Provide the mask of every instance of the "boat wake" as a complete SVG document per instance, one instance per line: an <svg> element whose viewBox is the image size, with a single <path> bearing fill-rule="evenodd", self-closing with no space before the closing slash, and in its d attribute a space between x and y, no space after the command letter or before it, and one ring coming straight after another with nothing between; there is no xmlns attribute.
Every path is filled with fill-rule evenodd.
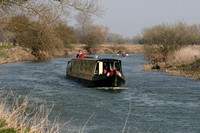
<svg viewBox="0 0 200 133"><path fill-rule="evenodd" d="M97 87L97 90L105 91L112 92L120 92L124 90L127 90L129 88L125 87Z"/></svg>

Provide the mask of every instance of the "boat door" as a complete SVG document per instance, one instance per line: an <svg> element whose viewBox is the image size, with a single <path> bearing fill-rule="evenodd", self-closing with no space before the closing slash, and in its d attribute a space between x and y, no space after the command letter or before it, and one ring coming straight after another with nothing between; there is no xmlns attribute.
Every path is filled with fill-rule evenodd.
<svg viewBox="0 0 200 133"><path fill-rule="evenodd" d="M103 62L98 61L96 64L95 74L101 75L102 73L103 75Z"/></svg>
<svg viewBox="0 0 200 133"><path fill-rule="evenodd" d="M99 75L102 74L103 74L103 62L99 62Z"/></svg>

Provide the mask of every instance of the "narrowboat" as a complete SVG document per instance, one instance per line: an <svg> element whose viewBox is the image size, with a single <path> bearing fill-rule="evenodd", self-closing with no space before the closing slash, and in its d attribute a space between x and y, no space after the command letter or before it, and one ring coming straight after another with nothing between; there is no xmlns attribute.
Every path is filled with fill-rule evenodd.
<svg viewBox="0 0 200 133"><path fill-rule="evenodd" d="M66 76L71 79L73 79L79 82L81 82L88 86L93 87L124 87L125 85L125 77L122 71L122 69L121 60L115 59L88 58L74 58L69 61L68 62L66 70Z"/></svg>

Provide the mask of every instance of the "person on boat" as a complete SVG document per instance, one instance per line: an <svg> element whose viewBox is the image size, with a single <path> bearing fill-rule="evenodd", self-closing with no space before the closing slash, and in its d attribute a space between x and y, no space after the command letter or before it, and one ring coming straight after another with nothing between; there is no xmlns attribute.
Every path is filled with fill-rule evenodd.
<svg viewBox="0 0 200 133"><path fill-rule="evenodd" d="M76 57L84 57L84 55L82 51L82 48L81 50L80 48L79 53L77 53Z"/></svg>
<svg viewBox="0 0 200 133"><path fill-rule="evenodd" d="M104 72L105 75L108 71L108 67L109 66L105 65Z"/></svg>
<svg viewBox="0 0 200 133"><path fill-rule="evenodd" d="M120 56L125 57L126 57L126 53L125 55L124 53Z"/></svg>

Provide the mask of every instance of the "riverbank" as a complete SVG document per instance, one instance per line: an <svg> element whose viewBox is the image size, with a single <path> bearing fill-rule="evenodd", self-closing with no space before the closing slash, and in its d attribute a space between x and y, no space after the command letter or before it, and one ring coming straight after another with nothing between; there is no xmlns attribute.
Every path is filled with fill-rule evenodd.
<svg viewBox="0 0 200 133"><path fill-rule="evenodd" d="M47 52L41 51L37 53L33 53L30 49L26 48L23 48L19 46L0 46L0 64L4 64L9 63L24 61L32 61L45 60L57 57L62 57L68 55L76 55L79 49L83 49L84 54L90 54L86 51L85 47L87 46L84 44L74 44L70 47L72 48L66 48L60 51L56 51L51 55L50 56ZM96 51L96 53L101 54L116 54L125 53L129 54L138 53L143 53L143 45L129 44L102 44L104 45L100 45Z"/></svg>
<svg viewBox="0 0 200 133"><path fill-rule="evenodd" d="M35 56L31 54L31 50L27 48L23 48L19 46L0 46L0 64L13 63L13 62L26 61L32 61L36 60Z"/></svg>
<svg viewBox="0 0 200 133"><path fill-rule="evenodd" d="M44 104L29 103L29 96L31 95L27 95L25 98L21 98L21 96L16 96L12 91L8 92L7 92L1 88L1 92L0 111L0 133L47 133L45 132L52 133L59 133L61 129L60 126L65 125L63 124L58 123L56 118L54 122L49 121L48 118L50 114L53 107L49 108L43 103ZM12 103L11 105L8 103ZM64 123L67 124L67 123L68 122Z"/></svg>
<svg viewBox="0 0 200 133"><path fill-rule="evenodd" d="M103 44L101 45L96 48L92 48L92 50L95 50L95 53L100 54L117 54L124 53L128 54L143 53L143 45L135 44ZM73 43L72 48L65 48L65 50L64 48L65 54L70 55L76 55L79 49L82 49L84 54L89 54L89 53L86 49L87 45L83 44L74 44ZM57 56L59 56L58 54ZM60 56L62 56L61 54Z"/></svg>
<svg viewBox="0 0 200 133"><path fill-rule="evenodd" d="M180 76L190 78L195 78L200 79L200 46L196 45L189 45L191 46L184 47L168 56L166 62L157 62L153 64L152 63L148 63L143 66L143 70L147 71L164 72L170 73L172 75L176 76Z"/></svg>

